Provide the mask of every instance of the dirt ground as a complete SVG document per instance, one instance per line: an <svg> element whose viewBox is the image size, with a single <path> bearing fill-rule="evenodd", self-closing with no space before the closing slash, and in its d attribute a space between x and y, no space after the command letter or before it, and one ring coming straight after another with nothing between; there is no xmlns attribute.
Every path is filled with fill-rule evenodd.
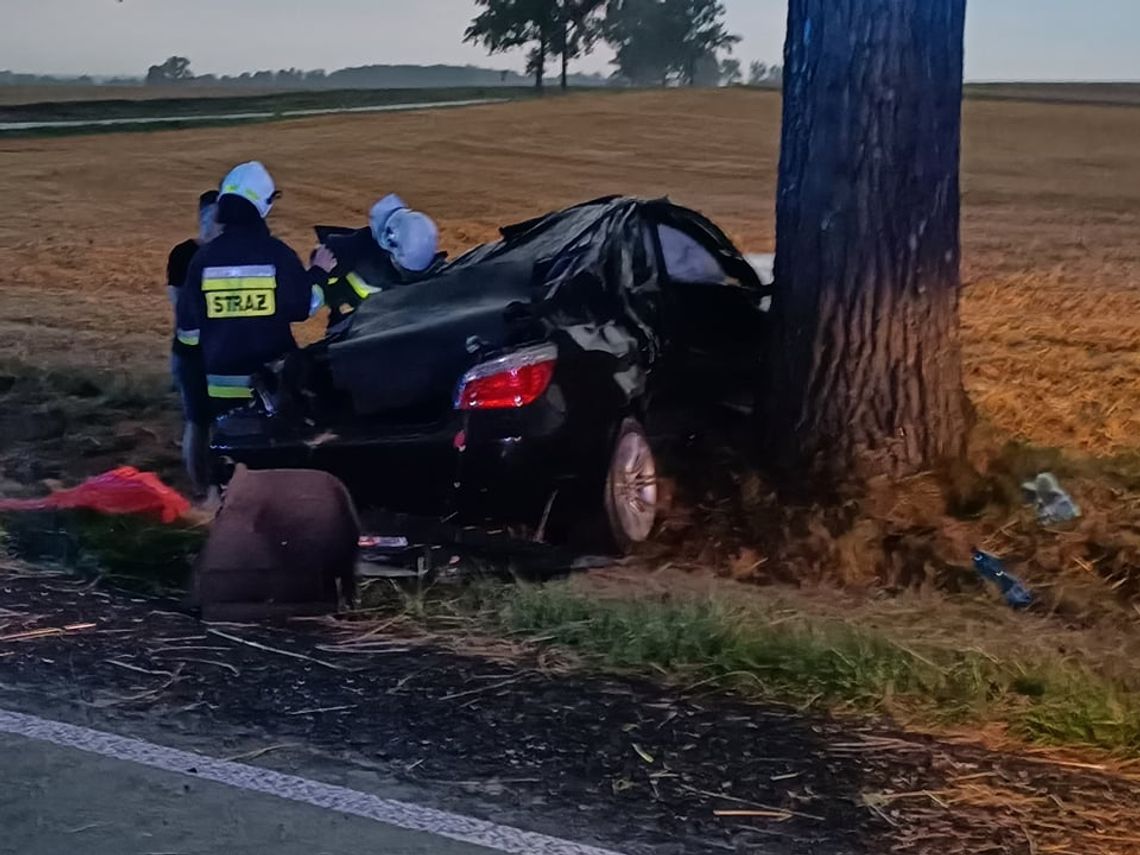
<svg viewBox="0 0 1140 855"><path fill-rule="evenodd" d="M746 91L585 96L444 112L310 119L269 125L56 139L10 140L0 145L0 254L0 359L127 370L161 369L167 348L168 310L160 287L166 251L192 229L194 198L235 162L257 156L272 168L285 194L274 216L274 228L304 254L310 248L312 223L361 223L372 199L393 189L438 218L446 247L454 251L494 237L497 225L603 193L664 194L709 213L748 251L772 250L780 102L776 94ZM1124 108L997 102L966 103L964 178L965 293L963 316L970 393L983 414L999 426L1037 442L1106 455L1136 446L1140 430L1140 249L1135 239L1140 213L1140 165L1133 146L1140 133L1140 111Z"/></svg>

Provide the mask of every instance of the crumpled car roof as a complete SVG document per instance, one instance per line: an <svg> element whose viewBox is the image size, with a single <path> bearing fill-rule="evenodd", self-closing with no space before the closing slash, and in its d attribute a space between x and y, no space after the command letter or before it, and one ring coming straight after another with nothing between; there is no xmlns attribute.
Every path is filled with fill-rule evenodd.
<svg viewBox="0 0 1140 855"><path fill-rule="evenodd" d="M603 353L614 360L614 377L630 399L640 393L647 372L663 348L661 284L643 229L645 221L688 223L744 282L764 287L753 268L737 254L724 253L728 240L707 218L669 202L611 195L501 228L502 239L475 248L445 265L437 274L414 284L385 291L362 302L345 329L328 341L329 362L337 387L349 391L359 414L410 405L423 390L442 388L488 353L551 336L579 350ZM378 365L400 365L400 377L375 370Z"/></svg>

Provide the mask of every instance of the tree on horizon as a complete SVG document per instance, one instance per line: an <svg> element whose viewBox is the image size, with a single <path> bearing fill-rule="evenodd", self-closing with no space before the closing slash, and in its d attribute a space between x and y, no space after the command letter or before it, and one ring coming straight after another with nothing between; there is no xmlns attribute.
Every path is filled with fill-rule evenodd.
<svg viewBox="0 0 1140 855"><path fill-rule="evenodd" d="M147 85L159 85L186 82L194 79L194 75L190 68L191 62L189 58L178 56L171 56L160 65L153 65L149 67L145 81Z"/></svg>
<svg viewBox="0 0 1140 855"><path fill-rule="evenodd" d="M615 52L615 63L621 76L633 83L666 85L673 83L692 86L701 83L716 85L720 77L720 52L730 53L741 38L729 32L724 24L725 8L721 0L609 0L603 27L603 35Z"/></svg>
<svg viewBox="0 0 1140 855"><path fill-rule="evenodd" d="M534 76L536 88L543 91L547 64L551 56L561 57L561 87L567 89L570 61L592 51L600 33L599 15L606 0L474 0L482 10L465 30L464 42L481 44L492 54L528 47L526 73Z"/></svg>

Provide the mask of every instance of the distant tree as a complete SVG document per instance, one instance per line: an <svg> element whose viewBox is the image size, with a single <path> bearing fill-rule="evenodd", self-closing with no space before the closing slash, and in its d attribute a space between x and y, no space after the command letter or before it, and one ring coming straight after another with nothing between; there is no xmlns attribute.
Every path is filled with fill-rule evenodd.
<svg viewBox="0 0 1140 855"><path fill-rule="evenodd" d="M665 15L662 0L610 0L602 27L603 36L615 52L614 64L621 79L635 85L666 85L669 80L672 59L668 43L671 39L668 30L669 18Z"/></svg>
<svg viewBox="0 0 1140 855"><path fill-rule="evenodd" d="M149 67L146 79L146 85L162 85L183 82L193 79L193 73L190 69L191 60L185 57L172 56L160 65L153 65Z"/></svg>
<svg viewBox="0 0 1140 855"><path fill-rule="evenodd" d="M555 14L556 26L552 50L561 60L561 70L560 87L565 91L568 87L568 68L570 61L590 53L601 36L601 15L608 0L555 0L556 10Z"/></svg>
<svg viewBox="0 0 1140 855"><path fill-rule="evenodd" d="M506 51L536 43L528 53L527 72L534 75L536 88L543 91L545 69L556 29L555 3L550 0L476 0L476 5L483 10L471 22L464 34L464 41L481 44L492 54Z"/></svg>
<svg viewBox="0 0 1140 855"><path fill-rule="evenodd" d="M544 88L545 66L547 58L547 54L545 49L541 47L536 47L528 51L526 60L525 73L530 76L534 76L536 80L536 86L540 91Z"/></svg>
<svg viewBox="0 0 1140 855"><path fill-rule="evenodd" d="M682 64L679 69L683 83L696 85L697 64L711 55L715 63L719 51L732 52L734 45L740 41L740 36L728 32L723 22L725 7L721 0L665 0L666 9L673 8L671 13L676 19L674 26L680 34L680 53Z"/></svg>
<svg viewBox="0 0 1140 855"><path fill-rule="evenodd" d="M728 86L737 85L743 82L742 64L740 60L733 58L725 58L720 65L720 78L723 83Z"/></svg>
<svg viewBox="0 0 1140 855"><path fill-rule="evenodd" d="M561 57L561 85L564 90L568 85L568 69L570 61L590 52L600 35L600 13L607 0L475 0L482 11L473 20L465 32L464 41L482 44L493 54L534 44L527 53L527 73L534 75L537 89L543 90L547 61L551 55Z"/></svg>
<svg viewBox="0 0 1140 855"><path fill-rule="evenodd" d="M690 86L709 87L717 87L721 84L722 76L721 65L714 53L710 52L697 57L690 70L678 74L678 81Z"/></svg>
<svg viewBox="0 0 1140 855"><path fill-rule="evenodd" d="M327 74L324 69L315 69L305 73L304 79L307 84L321 86L326 82Z"/></svg>
<svg viewBox="0 0 1140 855"><path fill-rule="evenodd" d="M760 61L755 61L751 63L748 81L750 85L759 86L780 87L783 77L783 68L779 65L769 65Z"/></svg>
<svg viewBox="0 0 1140 855"><path fill-rule="evenodd" d="M279 70L276 74L275 82L278 86L295 88L301 86L305 79L305 75L302 70L294 68Z"/></svg>
<svg viewBox="0 0 1140 855"><path fill-rule="evenodd" d="M699 80L714 85L719 81L718 54L722 51L730 52L741 37L728 32L723 22L725 8L721 0L610 0L603 29L604 36L615 51L615 62L625 78L636 83L655 81L666 84L672 81L695 86ZM710 75L710 62L717 70Z"/></svg>

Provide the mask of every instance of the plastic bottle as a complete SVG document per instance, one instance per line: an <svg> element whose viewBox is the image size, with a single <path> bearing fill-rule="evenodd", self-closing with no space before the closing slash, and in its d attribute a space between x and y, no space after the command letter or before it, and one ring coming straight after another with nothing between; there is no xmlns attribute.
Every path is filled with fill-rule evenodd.
<svg viewBox="0 0 1140 855"><path fill-rule="evenodd" d="M1033 603L1034 599L1032 594L1019 579L1008 572L999 558L975 548L972 553L973 563L976 570L981 576L997 585L1009 607L1020 609L1027 607Z"/></svg>

